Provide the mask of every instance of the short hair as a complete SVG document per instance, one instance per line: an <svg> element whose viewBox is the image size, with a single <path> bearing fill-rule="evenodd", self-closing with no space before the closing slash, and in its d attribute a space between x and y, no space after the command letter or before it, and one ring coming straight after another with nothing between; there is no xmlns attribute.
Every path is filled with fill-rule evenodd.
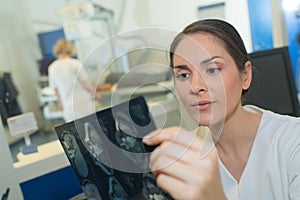
<svg viewBox="0 0 300 200"><path fill-rule="evenodd" d="M69 41L65 39L61 39L57 40L57 41L53 47L53 53L56 57L60 55L61 54L66 54L70 56L71 56L75 54L75 48L73 44Z"/></svg>

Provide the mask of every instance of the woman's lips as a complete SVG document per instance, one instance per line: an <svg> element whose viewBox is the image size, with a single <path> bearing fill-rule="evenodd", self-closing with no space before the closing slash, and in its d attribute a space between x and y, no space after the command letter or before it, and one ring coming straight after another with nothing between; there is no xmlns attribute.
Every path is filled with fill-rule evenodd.
<svg viewBox="0 0 300 200"><path fill-rule="evenodd" d="M191 105L191 107L192 107L198 110L203 111L204 111L211 107L212 104L216 102L213 101L198 101L200 102L196 102Z"/></svg>

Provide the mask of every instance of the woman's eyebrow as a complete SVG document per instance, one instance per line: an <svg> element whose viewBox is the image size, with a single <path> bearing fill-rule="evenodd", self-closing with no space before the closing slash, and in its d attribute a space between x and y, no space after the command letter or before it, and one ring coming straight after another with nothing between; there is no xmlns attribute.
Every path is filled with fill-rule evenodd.
<svg viewBox="0 0 300 200"><path fill-rule="evenodd" d="M187 65L177 65L172 68L174 69L189 69Z"/></svg>
<svg viewBox="0 0 300 200"><path fill-rule="evenodd" d="M213 57L206 59L200 62L201 65L204 65L209 63L213 60L217 58L222 58L219 56L213 56Z"/></svg>
<svg viewBox="0 0 300 200"><path fill-rule="evenodd" d="M201 61L200 63L201 65L205 65L209 63L213 60L217 58L223 58L219 56L214 56L209 58L208 58ZM177 65L172 68L175 69L184 69L188 70L189 69L188 65L182 64L181 65Z"/></svg>

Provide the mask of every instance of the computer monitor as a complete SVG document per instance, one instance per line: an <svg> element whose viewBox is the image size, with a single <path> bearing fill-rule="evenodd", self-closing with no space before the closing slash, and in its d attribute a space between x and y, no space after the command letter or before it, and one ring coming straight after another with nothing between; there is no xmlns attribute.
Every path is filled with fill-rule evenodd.
<svg viewBox="0 0 300 200"><path fill-rule="evenodd" d="M50 31L48 32L38 33L38 37L40 45L41 50L42 52L43 58L55 58L55 56L53 54L52 49L55 43L56 43L58 39L65 38L64 30L63 29L59 29L57 30Z"/></svg>
<svg viewBox="0 0 300 200"><path fill-rule="evenodd" d="M48 76L48 69L50 65L50 64L56 60L56 58L43 58L40 60L38 60L39 71L41 76Z"/></svg>
<svg viewBox="0 0 300 200"><path fill-rule="evenodd" d="M297 92L290 59L288 47L281 47L262 51L254 52L250 54L250 58L254 67L254 73L253 82L248 92L244 95L243 100L243 104L250 104L282 114L285 114L293 116L299 116L299 104L297 96Z"/></svg>

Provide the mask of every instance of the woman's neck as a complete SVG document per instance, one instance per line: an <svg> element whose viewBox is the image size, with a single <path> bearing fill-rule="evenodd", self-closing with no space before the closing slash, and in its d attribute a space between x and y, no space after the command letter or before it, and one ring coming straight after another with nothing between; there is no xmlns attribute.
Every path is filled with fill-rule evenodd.
<svg viewBox="0 0 300 200"><path fill-rule="evenodd" d="M58 57L58 59L61 59L67 58L71 57L67 54L59 54Z"/></svg>
<svg viewBox="0 0 300 200"><path fill-rule="evenodd" d="M225 121L224 126L220 128L219 137L215 138L217 147L221 150L225 152L229 152L240 151L240 149L248 145L254 141L259 124L261 116L261 114L250 112L241 107L236 110L235 115L233 115Z"/></svg>
<svg viewBox="0 0 300 200"><path fill-rule="evenodd" d="M240 107L233 116L226 120L224 126L216 143L218 150L222 150L224 153L229 152L233 153L234 152L239 153L244 147L251 146L255 138L259 124L261 116L261 114L253 113L248 111L241 107Z"/></svg>
<svg viewBox="0 0 300 200"><path fill-rule="evenodd" d="M218 151L218 155L223 164L235 179L239 182L248 161L255 139L258 129L261 117L261 114L254 113L247 111L241 107L237 114L233 115L230 119L225 122L224 128L219 138L216 142L216 147Z"/></svg>

